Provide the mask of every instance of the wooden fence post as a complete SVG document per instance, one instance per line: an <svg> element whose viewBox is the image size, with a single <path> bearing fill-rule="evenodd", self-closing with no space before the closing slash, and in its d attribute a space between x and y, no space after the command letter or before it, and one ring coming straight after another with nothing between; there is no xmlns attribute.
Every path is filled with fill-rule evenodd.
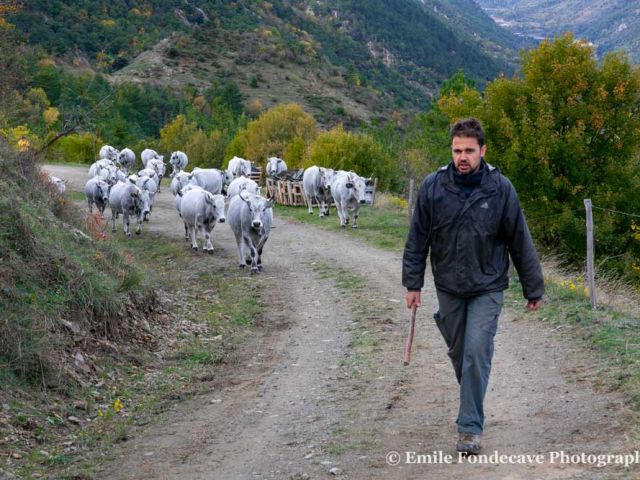
<svg viewBox="0 0 640 480"><path fill-rule="evenodd" d="M411 221L413 212L413 203L414 183L414 179L412 176L409 181L409 185L408 206L408 221L411 225Z"/></svg>
<svg viewBox="0 0 640 480"><path fill-rule="evenodd" d="M587 240L587 274L589 285L589 290L591 309L596 310L597 306L596 302L595 283L594 260L594 234L591 199L584 199L584 203L586 212Z"/></svg>

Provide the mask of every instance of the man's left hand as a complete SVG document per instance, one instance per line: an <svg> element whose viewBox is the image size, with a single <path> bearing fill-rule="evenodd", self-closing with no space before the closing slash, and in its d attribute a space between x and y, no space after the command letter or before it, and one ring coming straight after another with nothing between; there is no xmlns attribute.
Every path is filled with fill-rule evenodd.
<svg viewBox="0 0 640 480"><path fill-rule="evenodd" d="M530 311L534 311L539 309L540 305L541 305L543 300L539 299L537 300L529 300L527 304L526 305L526 309Z"/></svg>

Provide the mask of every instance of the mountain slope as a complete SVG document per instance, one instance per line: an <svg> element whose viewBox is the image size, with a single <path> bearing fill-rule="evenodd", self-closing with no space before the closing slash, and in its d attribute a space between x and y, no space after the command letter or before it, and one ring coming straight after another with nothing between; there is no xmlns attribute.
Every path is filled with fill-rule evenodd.
<svg viewBox="0 0 640 480"><path fill-rule="evenodd" d="M370 0L366 2L351 0L239 0L232 3L219 0L115 1L89 0L35 0L24 4L23 10L11 18L30 43L39 45L70 63L90 65L97 70L112 74L114 79L156 83L180 87L191 86L200 91L221 78L235 80L248 102L257 109L283 101L297 101L319 116L320 123L351 122L390 117L395 110L424 109L442 81L459 69L481 85L503 72L512 73L520 40L501 29L470 0Z"/></svg>
<svg viewBox="0 0 640 480"><path fill-rule="evenodd" d="M640 1L616 0L599 1L589 0L562 0L555 2L544 0L478 0L479 4L499 23L519 34L541 38L559 35L567 31L573 31L576 37L585 39L595 44L599 55L616 50L625 50L636 64L640 61Z"/></svg>

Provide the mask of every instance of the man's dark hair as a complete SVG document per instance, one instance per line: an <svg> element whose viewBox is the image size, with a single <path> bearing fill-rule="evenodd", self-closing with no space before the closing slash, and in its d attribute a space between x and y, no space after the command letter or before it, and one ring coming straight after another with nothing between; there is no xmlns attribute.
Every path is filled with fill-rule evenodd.
<svg viewBox="0 0 640 480"><path fill-rule="evenodd" d="M480 147L484 146L485 140L485 133L481 124L476 118L459 119L450 129L450 141L452 141L454 137L476 138Z"/></svg>

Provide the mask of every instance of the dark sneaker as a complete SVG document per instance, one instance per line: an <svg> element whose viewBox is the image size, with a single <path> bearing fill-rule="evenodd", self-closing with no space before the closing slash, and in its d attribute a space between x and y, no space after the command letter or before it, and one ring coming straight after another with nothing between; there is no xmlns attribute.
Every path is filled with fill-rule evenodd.
<svg viewBox="0 0 640 480"><path fill-rule="evenodd" d="M481 440L481 435L465 432L459 432L459 438L457 444L457 451L471 455L476 455L480 452L481 446L480 442Z"/></svg>

